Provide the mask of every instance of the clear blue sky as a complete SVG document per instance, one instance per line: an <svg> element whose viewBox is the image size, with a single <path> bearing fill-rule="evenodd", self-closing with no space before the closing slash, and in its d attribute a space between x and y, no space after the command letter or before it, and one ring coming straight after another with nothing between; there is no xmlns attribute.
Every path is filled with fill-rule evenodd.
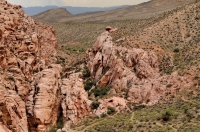
<svg viewBox="0 0 200 132"><path fill-rule="evenodd" d="M150 0L7 0L9 3L14 4L21 5L25 7L34 6L44 6L49 5L66 6L73 6L96 7L107 7L111 6L128 5L133 5L148 1Z"/></svg>

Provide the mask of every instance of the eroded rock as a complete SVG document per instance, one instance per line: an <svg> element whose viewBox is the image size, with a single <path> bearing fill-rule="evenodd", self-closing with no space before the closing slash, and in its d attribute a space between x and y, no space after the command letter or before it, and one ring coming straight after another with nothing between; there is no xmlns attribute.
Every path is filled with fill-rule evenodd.
<svg viewBox="0 0 200 132"><path fill-rule="evenodd" d="M35 125L37 126L37 130L38 132L46 130L50 125L55 125L58 117L59 115L59 110L61 98L60 95L60 89L59 87L61 84L60 72L62 71L62 67L59 65L53 65L48 69L46 69L38 73L38 74L31 85L31 89L27 102L26 107L27 105L27 113L30 114L29 119L29 125ZM34 130L34 127L30 127L33 128Z"/></svg>
<svg viewBox="0 0 200 132"><path fill-rule="evenodd" d="M61 105L62 107L64 120L65 122L65 128L69 128L71 126L69 125L75 124L89 114L91 110L90 107L91 102L92 101L88 100L88 95L86 91L84 90L84 86L83 79L79 78L81 77L81 73L73 73L67 78L63 79L63 83L61 87L62 99Z"/></svg>
<svg viewBox="0 0 200 132"><path fill-rule="evenodd" d="M54 125L57 120L57 112L58 114L57 106L60 100L53 97L59 95L58 85L59 83L60 70L56 70L55 67L48 69L56 60L55 54L56 56L57 41L55 35L55 31L52 27L44 25L45 24L35 22L33 19L25 14L21 6L9 4L6 0L1 0L0 3L0 69L1 73L0 80L1 84L0 89L1 93L0 100L1 104L0 106L1 112L0 121L2 130L16 132L28 132L28 122L33 126L34 124L43 125L46 127L45 125L52 122ZM27 122L26 105L28 109L28 116L30 120L28 121ZM31 93L34 97L30 101ZM41 77L46 74L50 77ZM36 94L34 90L38 90ZM37 80L39 78L42 80ZM51 76L55 75L55 77ZM40 90L36 89L39 88Z"/></svg>
<svg viewBox="0 0 200 132"><path fill-rule="evenodd" d="M118 93L122 93L122 91L126 91L123 96L129 101L132 102L137 103L141 102L148 103L147 105L152 105L158 102L162 99L166 97L166 92L173 93L177 91L177 89L190 86L192 81L184 77L179 76L176 72L171 75L165 75L161 76L159 73L158 63L158 58L155 52L151 51L147 52L142 49L135 49L137 48L128 49L124 47L117 46L112 42L112 38L110 35L110 31L105 31L98 37L95 43L92 48L87 51L87 64L91 74L91 77L96 81L98 87L104 87L108 85L112 85L114 89L111 89L109 93L115 94Z"/></svg>

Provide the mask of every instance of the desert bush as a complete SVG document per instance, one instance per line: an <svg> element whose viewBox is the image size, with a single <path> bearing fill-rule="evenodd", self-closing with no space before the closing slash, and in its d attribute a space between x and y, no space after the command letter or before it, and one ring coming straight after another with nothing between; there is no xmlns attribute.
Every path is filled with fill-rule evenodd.
<svg viewBox="0 0 200 132"><path fill-rule="evenodd" d="M99 97L98 96L102 97L106 95L107 95L108 91L113 87L110 85L108 85L108 86L100 88L95 87L97 88L91 90L92 93L94 93L95 97Z"/></svg>
<svg viewBox="0 0 200 132"><path fill-rule="evenodd" d="M137 105L133 104L134 106L134 110L140 110L146 107L144 106L146 105Z"/></svg>
<svg viewBox="0 0 200 132"><path fill-rule="evenodd" d="M91 107L90 105L91 109L97 109L99 107L100 103L101 102L95 101L93 103L92 101Z"/></svg>
<svg viewBox="0 0 200 132"><path fill-rule="evenodd" d="M110 115L114 114L116 112L115 108L108 106L107 110L107 114Z"/></svg>
<svg viewBox="0 0 200 132"><path fill-rule="evenodd" d="M56 125L58 129L62 129L64 126L63 116L60 116L58 119L57 125Z"/></svg>
<svg viewBox="0 0 200 132"><path fill-rule="evenodd" d="M169 121L170 119L174 114L175 113L171 110L167 110L163 115L162 113L162 117L163 121Z"/></svg>
<svg viewBox="0 0 200 132"><path fill-rule="evenodd" d="M90 77L90 72L87 66L84 66L83 73L82 71L83 77L83 78L87 78Z"/></svg>
<svg viewBox="0 0 200 132"><path fill-rule="evenodd" d="M87 91L89 91L92 87L93 86L96 84L94 81L87 80L85 83L84 89Z"/></svg>

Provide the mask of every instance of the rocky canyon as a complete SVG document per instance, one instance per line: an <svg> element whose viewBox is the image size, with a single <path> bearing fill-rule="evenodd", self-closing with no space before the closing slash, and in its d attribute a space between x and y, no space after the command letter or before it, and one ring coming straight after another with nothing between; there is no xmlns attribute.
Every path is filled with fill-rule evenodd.
<svg viewBox="0 0 200 132"><path fill-rule="evenodd" d="M159 58L159 52L152 50L146 50L137 46L131 47L119 45L121 41L125 42L129 39L119 39L114 42L115 33L121 31L115 28L109 26L105 27L105 31L99 35L92 47L86 50L85 57L81 64L77 64L79 68L78 70L66 63L59 63L58 58L59 46L54 27L36 21L24 13L20 5L12 5L5 0L1 0L0 3L0 91L0 132L43 132L48 131L59 123L62 123L56 129L56 131L71 131L71 126L75 125L88 116L94 116L99 119L104 114L111 112L120 113L131 109L127 104L138 104L146 106L152 106L160 103L165 100L169 99L183 89L186 89L193 85L193 80L188 76L180 75L177 70L169 74L162 74L159 66L161 62ZM139 37L134 36L133 42L144 42L151 38L143 39L141 33Z"/></svg>

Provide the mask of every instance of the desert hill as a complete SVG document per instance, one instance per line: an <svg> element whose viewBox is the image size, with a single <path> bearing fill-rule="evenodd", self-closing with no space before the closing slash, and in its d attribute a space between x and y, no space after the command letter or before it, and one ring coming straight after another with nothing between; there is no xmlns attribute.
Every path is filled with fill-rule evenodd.
<svg viewBox="0 0 200 132"><path fill-rule="evenodd" d="M74 16L70 18L64 18L60 20L60 22L73 21L79 22L96 21L111 21L118 20L137 19L144 19L149 18L170 10L175 9L175 8L195 1L196 0L152 0L141 4L114 10L108 11L92 14L91 15L89 14Z"/></svg>
<svg viewBox="0 0 200 132"><path fill-rule="evenodd" d="M61 12L57 9L51 9L47 11L41 13L37 15L33 16L33 18L39 21L48 22L89 22L93 21L93 22L97 21L102 22L118 20L138 19L146 19L155 16L164 12L167 11L174 9L185 4L186 4L196 1L194 0L153 0L137 5L125 7L123 6L120 8L107 11L85 13L74 15L61 15L62 13L65 14L69 14L69 13Z"/></svg>
<svg viewBox="0 0 200 132"><path fill-rule="evenodd" d="M61 19L64 18L68 18L73 16L74 15L69 12L64 8L58 8L56 9L51 9L38 14L32 17L34 18L34 19L38 21L49 22L56 22Z"/></svg>

